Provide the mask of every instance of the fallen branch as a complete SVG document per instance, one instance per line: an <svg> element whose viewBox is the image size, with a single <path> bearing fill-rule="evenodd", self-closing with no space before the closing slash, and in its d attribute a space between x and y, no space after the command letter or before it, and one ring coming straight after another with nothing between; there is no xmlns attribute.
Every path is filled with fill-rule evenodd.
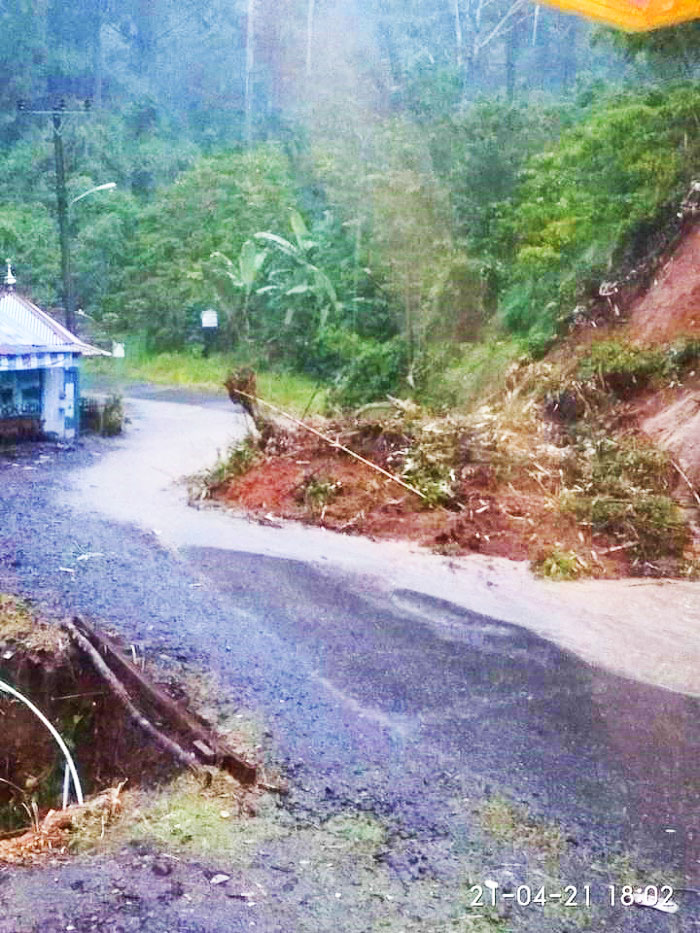
<svg viewBox="0 0 700 933"><path fill-rule="evenodd" d="M175 759L191 769L197 770L197 759L194 753L188 753L177 743L154 726L134 705L125 687L108 666L100 654L87 638L72 621L66 620L63 625L73 639L84 653L88 656L96 670L125 709L134 722L138 725Z"/></svg>
<svg viewBox="0 0 700 933"><path fill-rule="evenodd" d="M388 471L358 454L297 418L280 408L256 396L245 392L236 387L236 394L263 405L280 414L302 428L318 437L333 447L341 450L350 456L386 477L426 501L428 497L419 490Z"/></svg>
<svg viewBox="0 0 700 933"><path fill-rule="evenodd" d="M610 547L599 552L603 555L605 555L623 550L628 548L637 546L640 543L637 541L631 541L615 546Z"/></svg>
<svg viewBox="0 0 700 933"><path fill-rule="evenodd" d="M672 459L671 462L673 466L685 482L696 501L700 506L700 496L687 475L676 461Z"/></svg>
<svg viewBox="0 0 700 933"><path fill-rule="evenodd" d="M130 681L153 708L178 731L189 735L195 753L200 760L207 764L214 764L225 769L243 784L254 784L258 776L258 769L218 738L206 724L149 681L142 671L118 651L107 638L82 619L74 619L74 624L99 652L108 656L111 667L118 667L121 676Z"/></svg>

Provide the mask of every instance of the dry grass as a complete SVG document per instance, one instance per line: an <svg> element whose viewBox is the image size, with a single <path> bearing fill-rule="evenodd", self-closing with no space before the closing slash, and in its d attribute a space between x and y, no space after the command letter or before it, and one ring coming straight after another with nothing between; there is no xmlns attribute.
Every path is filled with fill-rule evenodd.
<svg viewBox="0 0 700 933"><path fill-rule="evenodd" d="M13 838L0 840L0 863L22 865L37 863L49 857L66 856L77 838L104 838L106 828L117 819L122 809L122 784L98 794L81 805L76 804L60 811L51 810L40 820L35 809L32 828Z"/></svg>
<svg viewBox="0 0 700 933"><path fill-rule="evenodd" d="M58 627L40 621L27 603L17 597L0 593L0 643L7 645L21 645L25 651L34 652L59 653L67 647L67 639Z"/></svg>

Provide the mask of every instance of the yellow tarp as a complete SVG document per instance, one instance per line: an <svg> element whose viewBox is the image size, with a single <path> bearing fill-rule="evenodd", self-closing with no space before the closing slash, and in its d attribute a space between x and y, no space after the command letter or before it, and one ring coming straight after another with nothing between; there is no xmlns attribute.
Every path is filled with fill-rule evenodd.
<svg viewBox="0 0 700 933"><path fill-rule="evenodd" d="M651 30L700 18L700 0L545 0L548 4L569 12L576 13L633 31Z"/></svg>

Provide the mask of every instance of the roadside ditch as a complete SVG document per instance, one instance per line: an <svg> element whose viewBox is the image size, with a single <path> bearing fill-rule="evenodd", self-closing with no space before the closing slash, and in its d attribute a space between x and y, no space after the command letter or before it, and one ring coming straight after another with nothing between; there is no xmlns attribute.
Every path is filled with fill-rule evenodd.
<svg viewBox="0 0 700 933"><path fill-rule="evenodd" d="M105 829L124 809L122 793L127 786L130 792L167 785L186 773L204 789L223 780L239 803L259 789L261 778L259 767L230 745L206 720L168 692L167 686L156 682L135 654L129 659L122 646L78 619L51 625L36 618L25 602L0 594L0 726L3 738L0 754L0 862L21 863L51 853L67 854L76 838L105 833Z"/></svg>

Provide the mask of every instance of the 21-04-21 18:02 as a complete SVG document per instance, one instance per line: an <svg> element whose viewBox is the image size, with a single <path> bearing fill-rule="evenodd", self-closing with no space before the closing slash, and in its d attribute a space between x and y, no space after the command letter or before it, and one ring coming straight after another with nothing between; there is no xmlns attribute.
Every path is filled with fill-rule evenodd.
<svg viewBox="0 0 700 933"><path fill-rule="evenodd" d="M559 903L564 907L572 908L581 907L591 907L596 902L613 907L628 907L641 903L670 913L675 912L677 906L673 901L674 889L669 885L648 885L643 887L611 884L600 886L600 894L594 897L592 884L576 885L569 885L556 889L549 890L544 886L535 887L523 884L513 888L503 888L494 881L470 886L468 894L468 904L469 908L495 907L502 903L511 903L523 907L534 905L542 907L549 903Z"/></svg>

